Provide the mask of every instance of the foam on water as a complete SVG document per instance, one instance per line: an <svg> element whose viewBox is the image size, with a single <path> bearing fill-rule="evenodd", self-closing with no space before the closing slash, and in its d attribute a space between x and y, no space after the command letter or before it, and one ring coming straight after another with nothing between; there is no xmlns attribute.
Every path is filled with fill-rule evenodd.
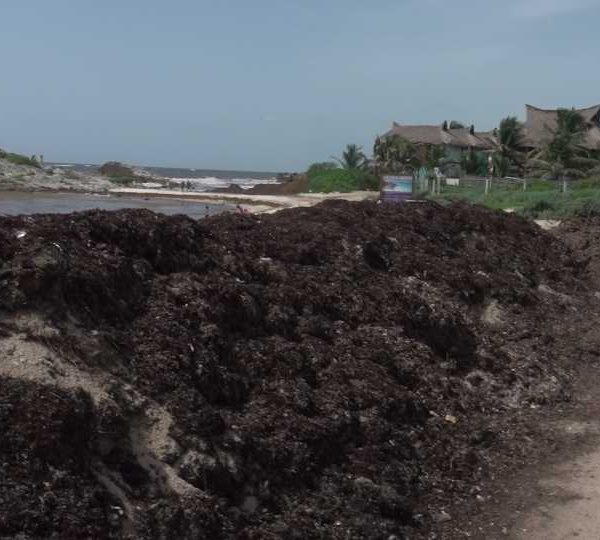
<svg viewBox="0 0 600 540"><path fill-rule="evenodd" d="M225 188L231 185L238 185L243 189L249 189L258 184L273 184L277 183L277 178L228 178L226 179L214 177L173 177L168 179L175 184L180 184L184 182L189 182L195 191L206 191L217 188Z"/></svg>

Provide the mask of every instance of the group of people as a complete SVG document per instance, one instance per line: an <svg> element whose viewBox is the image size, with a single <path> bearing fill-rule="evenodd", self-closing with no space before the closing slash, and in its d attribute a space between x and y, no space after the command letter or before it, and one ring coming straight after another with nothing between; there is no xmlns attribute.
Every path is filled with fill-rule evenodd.
<svg viewBox="0 0 600 540"><path fill-rule="evenodd" d="M182 181L180 184L181 191L190 191L192 188L192 182L188 180L186 181Z"/></svg>

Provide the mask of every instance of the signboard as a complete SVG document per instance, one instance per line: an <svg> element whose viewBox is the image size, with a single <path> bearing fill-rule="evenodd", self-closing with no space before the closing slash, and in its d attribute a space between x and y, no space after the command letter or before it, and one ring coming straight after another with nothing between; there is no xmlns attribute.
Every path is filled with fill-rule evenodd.
<svg viewBox="0 0 600 540"><path fill-rule="evenodd" d="M402 202L413 198L413 176L384 176L382 180L381 200L385 202Z"/></svg>

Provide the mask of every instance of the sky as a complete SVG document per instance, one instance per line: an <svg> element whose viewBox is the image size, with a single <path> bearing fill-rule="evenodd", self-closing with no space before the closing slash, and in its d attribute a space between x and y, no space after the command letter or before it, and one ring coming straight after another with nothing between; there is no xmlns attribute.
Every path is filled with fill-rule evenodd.
<svg viewBox="0 0 600 540"><path fill-rule="evenodd" d="M388 130L393 121L409 124L440 124L453 118L481 129L493 129L504 115L523 116L525 103L541 107L589 106L600 102L600 0L231 0L0 0L0 147L27 154L44 154L46 161L97 163L113 160L142 165L269 171L302 171L313 162L339 155L347 143L361 144L370 153L375 136Z"/></svg>

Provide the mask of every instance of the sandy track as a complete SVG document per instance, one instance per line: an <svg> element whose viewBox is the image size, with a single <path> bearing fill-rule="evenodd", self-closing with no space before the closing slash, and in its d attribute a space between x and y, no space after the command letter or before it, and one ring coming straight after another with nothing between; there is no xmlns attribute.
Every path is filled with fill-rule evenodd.
<svg viewBox="0 0 600 540"><path fill-rule="evenodd" d="M549 502L532 510L515 528L514 538L521 540L561 540L573 538L592 539L600 538L600 474L600 447L588 453L556 467L548 476L540 479L539 486Z"/></svg>

